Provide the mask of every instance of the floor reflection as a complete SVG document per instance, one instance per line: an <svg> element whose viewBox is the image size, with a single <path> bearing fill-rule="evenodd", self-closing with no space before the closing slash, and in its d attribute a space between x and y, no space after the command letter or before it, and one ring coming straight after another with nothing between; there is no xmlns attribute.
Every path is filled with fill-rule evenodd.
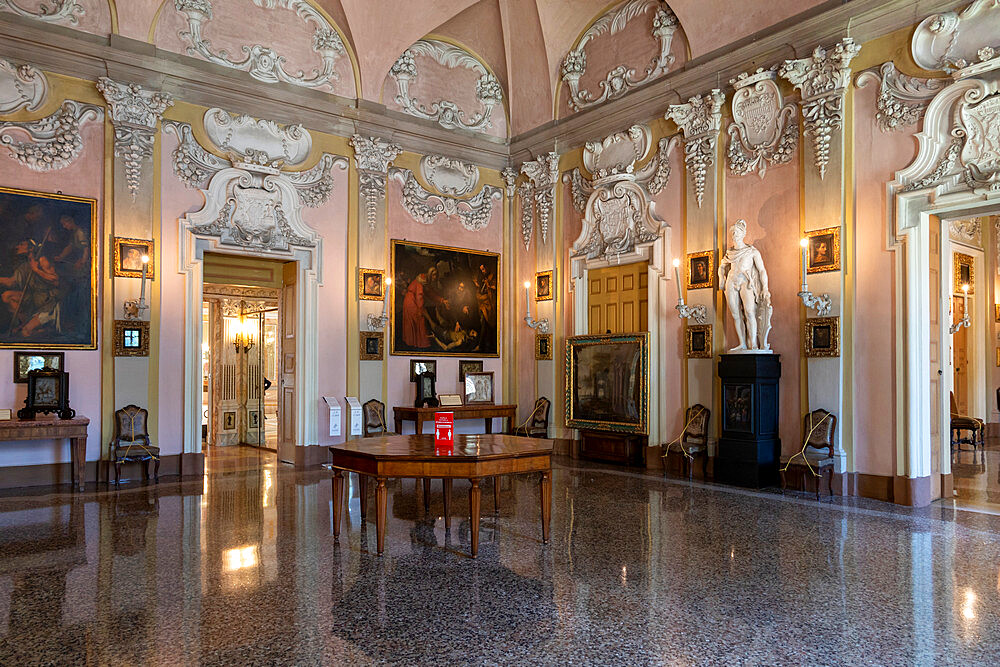
<svg viewBox="0 0 1000 667"><path fill-rule="evenodd" d="M968 444L952 454L952 470L956 501L958 505L1000 513L1000 437L987 437L983 448L974 451Z"/></svg>
<svg viewBox="0 0 1000 667"><path fill-rule="evenodd" d="M327 471L297 472L260 450L226 448L210 452L205 479L126 485L119 490L0 497L0 664L367 664L388 660L409 663L767 664L918 663L996 664L1000 624L1000 517L987 516L971 525L934 508L916 512L874 502L841 499L823 503L636 474L615 468L561 461L554 473L552 543L540 543L537 476L504 479L499 512L494 514L490 489L485 493L479 559L469 558L468 483L455 482L451 530L445 531L439 481L434 483L427 512L421 485L412 480L391 480L386 556L375 557L375 526L361 522L356 478L349 478L349 519L338 543L332 537L331 485ZM991 448L984 457L988 472L998 452Z"/></svg>

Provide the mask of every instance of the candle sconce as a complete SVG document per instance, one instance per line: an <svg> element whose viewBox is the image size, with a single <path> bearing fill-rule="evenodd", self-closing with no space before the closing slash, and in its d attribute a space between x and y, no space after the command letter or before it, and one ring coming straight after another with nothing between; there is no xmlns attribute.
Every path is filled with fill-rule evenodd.
<svg viewBox="0 0 1000 667"><path fill-rule="evenodd" d="M802 281L801 288L797 295L802 301L803 305L807 308L811 308L816 310L818 316L822 317L828 315L832 309L832 298L827 292L816 296L808 288L807 278L808 272L808 239L804 238L800 240L801 250L801 259Z"/></svg>
<svg viewBox="0 0 1000 667"><path fill-rule="evenodd" d="M387 327L390 317L387 312L387 306L392 282L391 278L385 278L385 294L383 300L383 310L381 314L375 314L371 313L367 314L367 323L370 331L379 331Z"/></svg>
<svg viewBox="0 0 1000 667"><path fill-rule="evenodd" d="M139 299L132 299L124 301L123 306L125 319L130 320L140 320L144 319L145 313L149 308L145 298L145 291L147 276L147 268L150 260L149 256L144 254L141 258L142 264L142 269L140 295Z"/></svg>
<svg viewBox="0 0 1000 667"><path fill-rule="evenodd" d="M964 295L964 304L965 302L964 313L962 319L950 325L949 329L949 333L953 335L957 333L961 328L966 327L966 328L971 326L971 322L969 318L967 304L969 285L963 283L962 288Z"/></svg>
<svg viewBox="0 0 1000 667"><path fill-rule="evenodd" d="M530 291L531 283L527 281L524 282L526 301L526 313L524 319L527 326L543 334L549 333L549 319L547 318L536 320L532 317L530 310L530 300L531 302Z"/></svg>
<svg viewBox="0 0 1000 667"><path fill-rule="evenodd" d="M680 260L675 257L673 264L678 297L678 302L675 307L681 319L692 319L699 324L704 324L707 319L707 308L703 305L686 305L682 294L679 270Z"/></svg>

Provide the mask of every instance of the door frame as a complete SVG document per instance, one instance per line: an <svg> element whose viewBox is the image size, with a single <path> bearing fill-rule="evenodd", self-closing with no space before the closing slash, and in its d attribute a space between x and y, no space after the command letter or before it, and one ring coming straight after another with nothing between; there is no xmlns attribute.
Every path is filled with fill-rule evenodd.
<svg viewBox="0 0 1000 667"><path fill-rule="evenodd" d="M289 253L274 253L246 250L221 245L218 238L196 236L182 220L180 226L179 272L184 275L185 293L184 339L183 452L187 454L201 453L201 380L202 307L204 283L203 265L205 252L290 261L296 262L296 367L295 371L296 393L295 433L297 446L318 445L318 403L312 398L318 396L318 289L320 279L321 244L310 248L296 248Z"/></svg>

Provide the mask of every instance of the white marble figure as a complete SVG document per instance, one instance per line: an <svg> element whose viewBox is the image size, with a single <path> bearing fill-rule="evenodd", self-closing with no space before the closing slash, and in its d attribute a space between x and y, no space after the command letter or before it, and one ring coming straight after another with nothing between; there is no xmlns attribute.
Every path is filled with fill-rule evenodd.
<svg viewBox="0 0 1000 667"><path fill-rule="evenodd" d="M746 232L746 221L741 219L730 227L732 245L721 260L718 272L720 283L723 287L727 303L738 334L739 346L732 348L731 352L747 352L770 353L768 340L772 310L767 274L759 250L743 242Z"/></svg>

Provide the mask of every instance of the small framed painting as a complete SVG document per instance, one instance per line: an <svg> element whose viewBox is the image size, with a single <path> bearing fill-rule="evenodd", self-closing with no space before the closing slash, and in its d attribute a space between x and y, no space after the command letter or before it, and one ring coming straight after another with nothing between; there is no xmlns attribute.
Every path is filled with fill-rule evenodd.
<svg viewBox="0 0 1000 667"><path fill-rule="evenodd" d="M251 429L256 429L260 428L260 412L257 410L249 410L248 413L248 427Z"/></svg>
<svg viewBox="0 0 1000 667"><path fill-rule="evenodd" d="M57 413L61 419L72 419L76 412L69 408L68 385L68 373L61 371L44 369L30 371L28 375L27 397L25 401L25 407L18 411L18 418L24 420L33 420L37 414Z"/></svg>
<svg viewBox="0 0 1000 667"><path fill-rule="evenodd" d="M121 357L140 357L149 356L149 321L115 320L114 325L114 356Z"/></svg>
<svg viewBox="0 0 1000 667"><path fill-rule="evenodd" d="M552 334L535 334L535 360L552 360Z"/></svg>
<svg viewBox="0 0 1000 667"><path fill-rule="evenodd" d="M227 431L231 431L236 429L236 411L225 411L223 414L223 430Z"/></svg>
<svg viewBox="0 0 1000 667"><path fill-rule="evenodd" d="M438 394L439 407L461 407L463 404L463 400L461 394Z"/></svg>
<svg viewBox="0 0 1000 667"><path fill-rule="evenodd" d="M1000 322L1000 304L995 304L995 322Z"/></svg>
<svg viewBox="0 0 1000 667"><path fill-rule="evenodd" d="M550 269L549 271L540 272L536 273L535 280L535 301L553 300L553 287L552 285L553 273Z"/></svg>
<svg viewBox="0 0 1000 667"><path fill-rule="evenodd" d="M382 360L384 356L384 332L362 331L360 337L360 360Z"/></svg>
<svg viewBox="0 0 1000 667"><path fill-rule="evenodd" d="M385 287L384 272L380 270L363 268L359 268L358 288L359 298L363 300L383 300L385 296Z"/></svg>
<svg viewBox="0 0 1000 667"><path fill-rule="evenodd" d="M429 372L434 374L436 377L436 360L428 360L410 359L410 382L417 382L419 375Z"/></svg>
<svg viewBox="0 0 1000 667"><path fill-rule="evenodd" d="M143 263L142 259L145 255L149 260L146 266L146 277L151 280L154 278L154 241L148 240L119 237L115 237L113 241L114 245L114 253L113 275L118 277L142 278Z"/></svg>
<svg viewBox="0 0 1000 667"><path fill-rule="evenodd" d="M480 404L490 404L494 403L494 374L491 370L487 372L466 373L464 388L465 394L465 404L469 405Z"/></svg>
<svg viewBox="0 0 1000 667"><path fill-rule="evenodd" d="M15 351L13 357L14 361L13 383L26 383L28 371L46 369L63 371L64 362L64 352L45 352Z"/></svg>
<svg viewBox="0 0 1000 667"><path fill-rule="evenodd" d="M974 260L972 256L962 253L953 253L954 273L954 294L974 294L975 271ZM964 285L968 287L967 292L963 289Z"/></svg>
<svg viewBox="0 0 1000 667"><path fill-rule="evenodd" d="M710 250L705 252L691 253L687 254L687 289L711 288L713 284L714 258L714 251Z"/></svg>
<svg viewBox="0 0 1000 667"><path fill-rule="evenodd" d="M839 345L840 341L839 330L839 317L807 318L804 327L804 337L803 344L805 357L840 357Z"/></svg>
<svg viewBox="0 0 1000 667"><path fill-rule="evenodd" d="M806 232L807 244L807 274L836 271L841 269L840 249L840 227L835 227Z"/></svg>
<svg viewBox="0 0 1000 667"><path fill-rule="evenodd" d="M459 385L464 387L465 377L468 372L483 372L483 360L468 360L464 359L459 361Z"/></svg>
<svg viewBox="0 0 1000 667"><path fill-rule="evenodd" d="M706 325L686 325L685 343L686 358L713 358L712 345L712 325L704 324Z"/></svg>

